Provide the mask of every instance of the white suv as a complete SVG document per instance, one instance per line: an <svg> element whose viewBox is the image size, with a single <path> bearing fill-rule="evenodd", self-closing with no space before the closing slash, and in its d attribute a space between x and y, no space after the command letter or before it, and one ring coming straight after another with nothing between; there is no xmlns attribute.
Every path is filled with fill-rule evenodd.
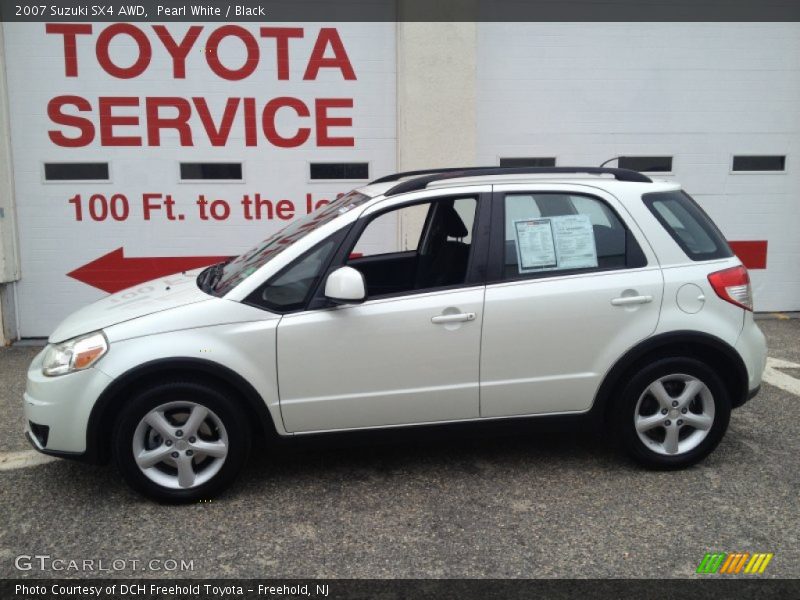
<svg viewBox="0 0 800 600"><path fill-rule="evenodd" d="M765 363L765 339L753 319L749 275L708 217L679 186L622 169L566 168L522 169L476 168L401 173L377 180L300 219L241 256L205 269L147 283L107 297L71 315L59 326L30 367L24 401L29 442L45 453L100 462L113 458L129 485L152 498L174 502L207 498L230 484L244 463L253 442L366 429L492 421L511 418L607 426L633 457L651 468L679 468L696 462L715 449L727 428L731 411L756 395Z"/></svg>

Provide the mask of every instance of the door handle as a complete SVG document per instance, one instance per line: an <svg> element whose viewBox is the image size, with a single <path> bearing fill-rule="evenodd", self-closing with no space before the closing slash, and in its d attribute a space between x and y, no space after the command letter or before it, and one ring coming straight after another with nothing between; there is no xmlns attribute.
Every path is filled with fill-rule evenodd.
<svg viewBox="0 0 800 600"><path fill-rule="evenodd" d="M458 322L464 322L476 320L476 313L472 312L467 313L447 314L432 317L430 321L434 324L444 324Z"/></svg>
<svg viewBox="0 0 800 600"><path fill-rule="evenodd" d="M637 296L624 296L611 299L611 304L615 306L626 306L630 305L643 304L652 302L653 298L651 295L641 295Z"/></svg>

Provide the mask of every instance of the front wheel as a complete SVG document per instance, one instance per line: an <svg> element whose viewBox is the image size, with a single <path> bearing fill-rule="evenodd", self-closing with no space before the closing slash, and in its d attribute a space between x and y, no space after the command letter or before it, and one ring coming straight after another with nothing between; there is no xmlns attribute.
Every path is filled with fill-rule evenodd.
<svg viewBox="0 0 800 600"><path fill-rule="evenodd" d="M612 419L618 436L628 453L639 462L651 468L671 469L689 466L703 459L718 445L727 429L731 411L729 393L717 374L707 365L695 359L683 358L663 358L644 368L632 378L615 404Z"/></svg>
<svg viewBox="0 0 800 600"><path fill-rule="evenodd" d="M154 386L131 398L118 418L113 440L115 462L127 483L136 490L158 501L174 503L208 499L230 485L242 467L249 450L250 440L249 429L239 407L219 389L193 382L172 382Z"/></svg>

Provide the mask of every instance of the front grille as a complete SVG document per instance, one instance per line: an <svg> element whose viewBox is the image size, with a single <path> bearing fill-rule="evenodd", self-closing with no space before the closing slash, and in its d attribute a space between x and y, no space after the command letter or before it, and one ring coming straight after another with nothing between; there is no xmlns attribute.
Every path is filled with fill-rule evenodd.
<svg viewBox="0 0 800 600"><path fill-rule="evenodd" d="M29 426L31 432L42 447L46 447L48 439L49 433L49 426L37 424L29 421Z"/></svg>

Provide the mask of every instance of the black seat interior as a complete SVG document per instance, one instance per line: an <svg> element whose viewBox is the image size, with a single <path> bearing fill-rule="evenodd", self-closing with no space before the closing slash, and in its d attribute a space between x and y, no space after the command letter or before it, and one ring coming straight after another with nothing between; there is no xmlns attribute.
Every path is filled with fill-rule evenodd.
<svg viewBox="0 0 800 600"><path fill-rule="evenodd" d="M350 259L347 263L363 273L366 283L368 296L376 296L459 284L465 280L469 255L469 244L461 241L469 235L469 230L454 207L454 200L438 202L432 205L426 224L427 232L423 233L422 247L415 250Z"/></svg>
<svg viewBox="0 0 800 600"><path fill-rule="evenodd" d="M415 282L415 289L420 289L458 284L464 280L466 273L469 251L469 245L461 241L467 237L469 233L466 226L451 202L440 203L436 206L429 234L427 246L424 254L420 255Z"/></svg>
<svg viewBox="0 0 800 600"><path fill-rule="evenodd" d="M621 227L614 228L604 225L593 225L598 262L598 266L602 268L625 266L626 256L626 237L625 230Z"/></svg>

